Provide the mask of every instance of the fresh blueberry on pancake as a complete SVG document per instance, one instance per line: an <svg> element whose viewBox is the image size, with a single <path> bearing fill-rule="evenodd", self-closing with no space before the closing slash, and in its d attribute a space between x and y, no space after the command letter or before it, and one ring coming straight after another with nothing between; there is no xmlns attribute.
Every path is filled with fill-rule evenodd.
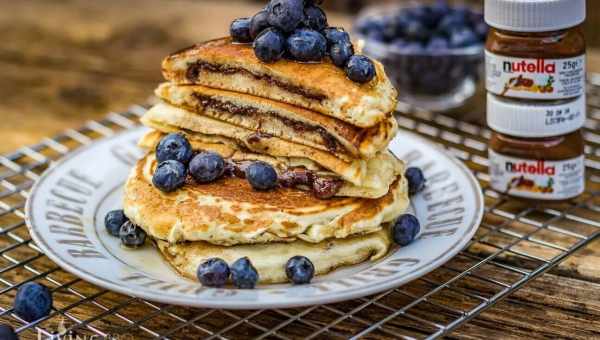
<svg viewBox="0 0 600 340"><path fill-rule="evenodd" d="M287 40L287 50L294 60L302 62L314 62L321 61L326 55L327 42L324 36L318 32L310 29L297 29Z"/></svg>
<svg viewBox="0 0 600 340"><path fill-rule="evenodd" d="M217 179L223 175L225 168L225 162L221 156L212 152L204 152L195 156L191 161L189 165L189 173L198 183L208 183Z"/></svg>
<svg viewBox="0 0 600 340"><path fill-rule="evenodd" d="M239 18L231 22L230 28L230 34L233 40L234 41L240 43L247 43L252 42L252 38L250 32L250 18Z"/></svg>
<svg viewBox="0 0 600 340"><path fill-rule="evenodd" d="M145 231L138 226L129 221L127 221L122 225L120 229L119 234L121 241L124 246L129 247L135 248L143 245L145 241L147 235Z"/></svg>
<svg viewBox="0 0 600 340"><path fill-rule="evenodd" d="M261 190L261 191L273 189L277 186L277 173L273 167L267 163L258 161L260 162L255 162L248 166L246 170L246 177L252 187L256 190Z"/></svg>
<svg viewBox="0 0 600 340"><path fill-rule="evenodd" d="M352 55L354 55L354 50L352 44L345 42L340 42L342 43L337 43L331 46L329 50L329 54L332 61L335 65L343 69Z"/></svg>
<svg viewBox="0 0 600 340"><path fill-rule="evenodd" d="M113 236L118 237L120 228L124 223L128 221L128 219L125 215L123 210L122 209L118 210L114 210L109 212L105 215L105 227L109 234Z"/></svg>
<svg viewBox="0 0 600 340"><path fill-rule="evenodd" d="M304 18L304 4L303 0L271 0L267 6L268 18L269 24L280 29L284 32L291 32L298 27Z"/></svg>
<svg viewBox="0 0 600 340"><path fill-rule="evenodd" d="M7 340L18 340L18 337L14 330L10 325L6 324L2 324L1 326L0 324L0 339Z"/></svg>
<svg viewBox="0 0 600 340"><path fill-rule="evenodd" d="M405 174L408 182L409 194L413 195L423 190L425 186L426 180L423 173L421 169L416 167L410 167L406 169Z"/></svg>
<svg viewBox="0 0 600 340"><path fill-rule="evenodd" d="M283 56L285 49L285 37L280 31L275 28L268 28L261 33L255 40L253 46L256 57L260 60L266 63L271 63L280 60Z"/></svg>
<svg viewBox="0 0 600 340"><path fill-rule="evenodd" d="M252 39L255 39L261 32L270 27L268 20L268 12L265 10L261 10L252 17L250 23L249 32Z"/></svg>
<svg viewBox="0 0 600 340"><path fill-rule="evenodd" d="M305 16L304 25L309 28L317 31L321 31L328 26L326 14L324 12L319 6L307 6L304 10Z"/></svg>
<svg viewBox="0 0 600 340"><path fill-rule="evenodd" d="M351 43L350 37L348 33L342 28L334 27L329 27L325 29L324 28L323 33L327 40L328 44L329 48L330 47L335 44L347 43Z"/></svg>
<svg viewBox="0 0 600 340"><path fill-rule="evenodd" d="M244 257L237 260L231 265L230 269L231 273L232 281L235 287L242 289L251 289L255 288L259 278L258 272L254 267L248 257Z"/></svg>
<svg viewBox="0 0 600 340"><path fill-rule="evenodd" d="M27 282L18 289L14 302L14 312L25 321L32 322L49 315L52 305L52 292L45 286L36 282Z"/></svg>
<svg viewBox="0 0 600 340"><path fill-rule="evenodd" d="M399 217L396 221L392 228L392 237L395 242L396 243L401 246L406 246L414 241L420 230L420 224L418 220L414 215L408 214L404 214Z"/></svg>
<svg viewBox="0 0 600 340"><path fill-rule="evenodd" d="M355 82L362 83L366 83L370 81L374 78L376 72L375 67L373 63L368 57L361 55L353 55L349 60L346 66L346 74L348 78Z"/></svg>
<svg viewBox="0 0 600 340"><path fill-rule="evenodd" d="M309 284L313 277L315 269L313 264L307 257L301 256L294 256L288 260L285 267L286 275L291 282L295 284Z"/></svg>
<svg viewBox="0 0 600 340"><path fill-rule="evenodd" d="M164 192L172 192L180 188L184 185L186 176L186 169L184 165L180 162L173 160L167 160L159 163L153 175L152 182L155 187Z"/></svg>
<svg viewBox="0 0 600 340"><path fill-rule="evenodd" d="M193 155L192 147L187 139L182 134L176 133L170 133L161 139L161 141L157 144L155 152L158 162L163 162L169 160L174 160L187 165Z"/></svg>
<svg viewBox="0 0 600 340"><path fill-rule="evenodd" d="M230 269L226 262L219 258L210 258L204 262L199 265L197 271L197 277L200 282L205 286L210 287L222 287L226 284L230 274Z"/></svg>

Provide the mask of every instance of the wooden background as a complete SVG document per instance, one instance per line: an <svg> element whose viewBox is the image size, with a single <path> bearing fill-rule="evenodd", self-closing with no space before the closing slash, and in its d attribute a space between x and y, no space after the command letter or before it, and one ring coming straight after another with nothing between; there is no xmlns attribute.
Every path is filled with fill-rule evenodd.
<svg viewBox="0 0 600 340"><path fill-rule="evenodd" d="M235 17L248 16L260 7L258 2L162 0L108 0L18 1L0 0L0 33L3 41L0 45L0 117L1 153L10 151L24 144L32 143L70 127L76 127L89 120L100 118L110 111L122 110L134 103L144 103L160 80L159 62L167 53L196 42L226 34L229 22ZM536 280L456 332L454 337L467 338L565 338L574 337L583 339L600 338L600 242L596 242L563 263L559 269ZM592 47L589 54L589 69L600 73L600 51ZM350 17L330 12L329 18L331 24L349 27ZM592 11L591 15L597 18L600 11ZM359 1L346 1L354 7ZM599 25L595 18L591 23Z"/></svg>

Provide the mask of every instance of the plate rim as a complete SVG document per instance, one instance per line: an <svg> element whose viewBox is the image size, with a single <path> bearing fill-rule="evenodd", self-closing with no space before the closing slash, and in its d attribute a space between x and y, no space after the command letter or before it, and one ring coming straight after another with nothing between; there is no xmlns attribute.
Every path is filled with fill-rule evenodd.
<svg viewBox="0 0 600 340"><path fill-rule="evenodd" d="M465 164L437 143L406 129L399 129L398 135L404 134L416 139L441 153L444 157L457 166L471 184L476 202L476 206L473 218L470 224L471 228L445 253L430 261L424 266L404 275L400 279L392 280L373 286L364 286L360 289L325 295L306 297L288 302L285 298L262 304L259 300L250 301L230 300L226 299L216 302L198 299L186 301L171 296L164 299L163 295L150 293L143 290L136 290L132 287L119 285L108 280L97 277L73 265L51 250L34 229L32 219L32 201L40 185L58 169L71 159L102 143L106 143L123 135L138 130L148 129L143 126L139 126L121 131L110 136L104 137L79 147L52 164L39 177L29 191L25 206L25 222L30 236L40 250L49 258L64 270L84 280L92 283L100 287L126 295L157 302L184 306L204 308L216 308L238 310L269 309L274 308L292 308L326 304L350 300L379 293L402 286L431 272L450 260L466 247L479 227L483 219L485 206L483 194L480 184ZM217 291L227 290L232 288L205 288Z"/></svg>

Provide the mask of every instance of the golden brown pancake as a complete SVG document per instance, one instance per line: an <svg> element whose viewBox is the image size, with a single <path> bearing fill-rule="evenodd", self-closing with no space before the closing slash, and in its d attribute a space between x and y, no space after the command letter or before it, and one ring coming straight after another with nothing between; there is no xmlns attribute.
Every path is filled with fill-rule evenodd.
<svg viewBox="0 0 600 340"><path fill-rule="evenodd" d="M343 153L355 158L369 158L384 149L397 131L397 123L391 112L387 118L374 126L369 128L360 128L338 119L298 107L264 98L228 91L214 89L198 85L178 85L170 83L163 83L155 91L156 95L168 103L186 110L225 121L231 124L271 135L297 143L313 147L336 154Z"/></svg>
<svg viewBox="0 0 600 340"><path fill-rule="evenodd" d="M250 44L233 44L230 38L223 38L202 43L177 52L164 59L162 65L163 74L166 79L177 84L195 84L220 89L249 94L291 104L337 118L359 127L371 127L386 119L389 113L395 110L397 93L385 73L383 66L374 60L377 76L367 84L356 83L347 78L343 69L337 67L329 60L319 63L300 63L283 59L271 64L264 63L257 59Z"/></svg>
<svg viewBox="0 0 600 340"><path fill-rule="evenodd" d="M191 144L195 152L208 151L218 153L226 160L236 162L247 162L260 161L268 163L273 166L280 175L294 169L308 171L318 176L342 180L339 189L335 195L345 197L378 198L386 194L390 186L398 176L404 173L404 164L388 151L383 152L368 160L365 179L361 185L356 185L344 180L338 175L320 166L316 163L306 158L300 158L278 157L250 152L240 147L236 144L223 141L199 138L194 134L183 133ZM139 142L139 146L148 150L154 151L156 146L166 134L153 130L144 135ZM145 159L149 162L155 162L154 152ZM309 190L312 188L300 188L304 190Z"/></svg>
<svg viewBox="0 0 600 340"><path fill-rule="evenodd" d="M123 203L125 214L137 225L143 228L151 237L172 243L184 241L206 241L214 244L227 245L274 242L279 241L290 242L299 239L315 244L329 238L345 238L351 235L374 232L382 228L382 224L392 221L405 211L408 205L407 186L406 180L400 175L391 186L388 193L379 199L345 198L318 199L311 193L300 190L280 187L270 191L257 191L251 188L247 180L234 177L225 177L208 184L198 184L189 179L181 189L171 193L163 193L151 184L152 164L141 159L133 169L126 183Z"/></svg>
<svg viewBox="0 0 600 340"><path fill-rule="evenodd" d="M259 283L265 284L272 283L283 283L288 281L285 272L285 265L289 258L298 255L305 256L310 259L315 268L315 275L323 275L339 267L357 264L369 260L374 261L386 255L392 244L389 232L389 228L384 228L376 232L340 239L327 240L317 243L311 243L299 240L287 243L278 243L226 246L215 245L207 242L189 242L173 244L163 241L157 241L157 246L166 260L178 273L192 280L197 281L196 270L201 263L216 256L231 264L239 258L248 257L259 274Z"/></svg>

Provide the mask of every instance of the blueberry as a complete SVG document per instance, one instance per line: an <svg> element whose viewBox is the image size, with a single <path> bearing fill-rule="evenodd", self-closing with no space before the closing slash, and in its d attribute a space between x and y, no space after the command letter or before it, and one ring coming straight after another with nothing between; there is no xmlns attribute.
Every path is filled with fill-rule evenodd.
<svg viewBox="0 0 600 340"><path fill-rule="evenodd" d="M376 73L374 64L368 57L361 55L353 55L349 60L345 68L346 74L348 78L355 82L362 83L366 83L370 81L374 78Z"/></svg>
<svg viewBox="0 0 600 340"><path fill-rule="evenodd" d="M304 62L317 61L321 61L324 57L326 53L327 43L325 37L316 31L308 29L299 29L287 38L287 50L294 60Z"/></svg>
<svg viewBox="0 0 600 340"><path fill-rule="evenodd" d="M271 0L267 7L268 17L268 21L270 25L280 29L284 32L291 32L295 30L304 19L304 4L303 0Z"/></svg>
<svg viewBox="0 0 600 340"><path fill-rule="evenodd" d="M478 36L471 30L468 28L464 28L453 31L450 37L450 47L457 48L466 47L478 44L479 40Z"/></svg>
<svg viewBox="0 0 600 340"><path fill-rule="evenodd" d="M418 220L414 215L408 214L404 214L399 217L394 224L392 228L392 237L395 243L401 246L406 246L414 241L420 230L420 224Z"/></svg>
<svg viewBox="0 0 600 340"><path fill-rule="evenodd" d="M435 36L430 39L430 40L426 46L426 50L433 52L434 52L447 49L449 45L448 40L443 37L439 36Z"/></svg>
<svg viewBox="0 0 600 340"><path fill-rule="evenodd" d="M146 233L143 229L129 221L128 221L122 225L119 232L120 239L122 244L127 247L131 247L135 248L143 245L146 239Z"/></svg>
<svg viewBox="0 0 600 340"><path fill-rule="evenodd" d="M442 18L438 24L436 30L439 33L445 35L450 36L451 32L456 29L462 27L466 26L466 20L462 14L455 12L451 12Z"/></svg>
<svg viewBox="0 0 600 340"><path fill-rule="evenodd" d="M424 41L431 35L427 27L419 21L415 20L410 20L404 30L406 38L413 41Z"/></svg>
<svg viewBox="0 0 600 340"><path fill-rule="evenodd" d="M255 14L251 19L250 23L249 32L251 39L255 39L261 32L270 27L268 20L268 13L265 9Z"/></svg>
<svg viewBox="0 0 600 340"><path fill-rule="evenodd" d="M233 284L238 288L243 289L251 289L255 288L259 278L259 274L250 261L248 257L244 257L235 261L230 267L232 280Z"/></svg>
<svg viewBox="0 0 600 340"><path fill-rule="evenodd" d="M315 269L313 264L307 257L301 256L294 256L288 260L285 267L286 275L291 282L295 284L309 284L313 277Z"/></svg>
<svg viewBox="0 0 600 340"><path fill-rule="evenodd" d="M2 324L1 326L0 324L0 339L5 340L19 340L18 336L10 325L6 324Z"/></svg>
<svg viewBox="0 0 600 340"><path fill-rule="evenodd" d="M425 186L426 180L423 173L421 169L416 167L410 167L406 169L405 173L408 183L409 194L412 195L417 193L423 190Z"/></svg>
<svg viewBox="0 0 600 340"><path fill-rule="evenodd" d="M152 182L156 188L164 192L171 192L176 190L183 186L185 182L186 174L186 170L185 166L181 163L177 161L173 160L169 160L159 163L153 175Z"/></svg>
<svg viewBox="0 0 600 340"><path fill-rule="evenodd" d="M250 18L239 18L234 20L233 20L230 26L230 34L234 42L244 43L248 43L252 41L252 38L250 32Z"/></svg>
<svg viewBox="0 0 600 340"><path fill-rule="evenodd" d="M489 26L484 22L478 22L480 23L476 23L473 27L473 30L478 37L481 41L485 41L486 38L489 30Z"/></svg>
<svg viewBox="0 0 600 340"><path fill-rule="evenodd" d="M307 6L304 10L305 17L303 22L305 26L309 28L317 31L321 31L328 26L327 19L325 12L319 7L315 6Z"/></svg>
<svg viewBox="0 0 600 340"><path fill-rule="evenodd" d="M436 24L438 24L441 19L442 18L451 12L451 9L447 2L448 1L441 0L431 5L432 16L433 15L436 19Z"/></svg>
<svg viewBox="0 0 600 340"><path fill-rule="evenodd" d="M161 139L157 145L155 150L157 159L159 163L169 160L175 160L187 165L193 155L192 147L187 139L182 134L176 133L170 133Z"/></svg>
<svg viewBox="0 0 600 340"><path fill-rule="evenodd" d="M120 228L124 223L128 221L128 218L124 214L123 210L115 210L108 212L105 216L105 227L108 232L113 236L118 237Z"/></svg>
<svg viewBox="0 0 600 340"><path fill-rule="evenodd" d="M270 165L264 162L255 162L247 167L246 171L246 175L247 179L251 185L255 190L269 190L275 188L277 184L277 173L274 168Z"/></svg>
<svg viewBox="0 0 600 340"><path fill-rule="evenodd" d="M337 44L332 45L329 51L330 57L332 61L335 65L339 67L344 68L352 55L354 55L354 49L351 43L342 42Z"/></svg>
<svg viewBox="0 0 600 340"><path fill-rule="evenodd" d="M275 28L268 28L261 33L255 40L253 46L256 57L260 60L266 63L271 63L281 59L283 56L285 49L285 37L280 31Z"/></svg>
<svg viewBox="0 0 600 340"><path fill-rule="evenodd" d="M219 258L211 258L200 264L197 270L197 277L200 282L205 286L210 287L222 287L226 284L230 274L230 270L229 267L225 261Z"/></svg>
<svg viewBox="0 0 600 340"><path fill-rule="evenodd" d="M18 289L14 302L14 312L25 321L32 322L41 318L49 315L52 305L52 294L46 286L35 282L27 282Z"/></svg>
<svg viewBox="0 0 600 340"><path fill-rule="evenodd" d="M318 5L322 4L324 0L304 0L304 2L305 6Z"/></svg>
<svg viewBox="0 0 600 340"><path fill-rule="evenodd" d="M382 34L383 34L384 26L382 21L378 20L378 18L374 17L366 17L361 19L357 22L356 27L357 30L365 35L369 35L370 32L378 32Z"/></svg>
<svg viewBox="0 0 600 340"><path fill-rule="evenodd" d="M223 175L225 167L225 163L223 159L220 155L213 152L204 152L197 155L190 161L189 170L190 175L199 183L208 183L217 179Z"/></svg>
<svg viewBox="0 0 600 340"><path fill-rule="evenodd" d="M324 28L323 33L327 41L327 42L329 49L332 45L336 44L345 43L351 43L349 34L342 28L334 27L329 27L325 29Z"/></svg>

